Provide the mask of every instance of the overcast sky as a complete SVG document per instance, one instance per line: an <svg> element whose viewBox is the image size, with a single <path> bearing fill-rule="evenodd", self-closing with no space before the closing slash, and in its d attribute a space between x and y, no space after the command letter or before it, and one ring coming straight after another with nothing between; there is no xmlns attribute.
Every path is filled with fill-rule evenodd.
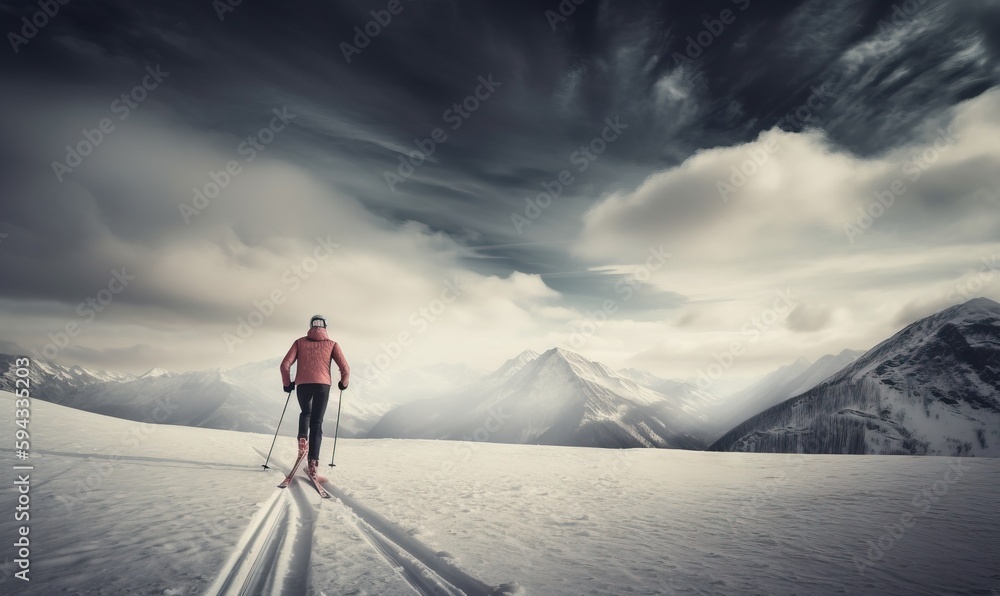
<svg viewBox="0 0 1000 596"><path fill-rule="evenodd" d="M921 316L977 295L999 298L1000 238L1000 1L617 2L331 1L243 2L230 10L205 2L71 2L49 17L33 2L0 2L0 20L8 44L1 53L0 134L0 352L39 354L64 363L137 373L155 366L186 371L280 357L319 312L357 370L370 360L398 370L443 362L489 370L522 350L564 347L613 366L645 368L663 376L693 378L716 362L729 379L751 377L802 357L870 347Z"/></svg>

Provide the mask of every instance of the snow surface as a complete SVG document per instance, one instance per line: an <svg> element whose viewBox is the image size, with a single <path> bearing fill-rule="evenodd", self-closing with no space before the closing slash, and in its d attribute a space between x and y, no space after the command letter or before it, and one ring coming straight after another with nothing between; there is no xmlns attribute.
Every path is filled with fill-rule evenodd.
<svg viewBox="0 0 1000 596"><path fill-rule="evenodd" d="M547 595L614 594L987 594L1000 587L1000 459L887 456L806 456L637 449L617 450L414 440L340 440L335 469L323 466L333 498L324 501L302 477L285 490L274 488L294 455L292 441L279 438L268 472L260 468L272 438L268 435L131 422L34 400L31 410L31 582L12 577L15 490L11 480L0 491L0 528L5 542L0 594L214 594L246 587L250 593L360 595L487 593L504 584L500 592ZM8 422L0 432L5 445L12 445L14 425ZM14 396L0 392L0 406L12 412ZM0 457L8 472L16 462L9 448ZM322 456L330 456L329 438Z"/></svg>

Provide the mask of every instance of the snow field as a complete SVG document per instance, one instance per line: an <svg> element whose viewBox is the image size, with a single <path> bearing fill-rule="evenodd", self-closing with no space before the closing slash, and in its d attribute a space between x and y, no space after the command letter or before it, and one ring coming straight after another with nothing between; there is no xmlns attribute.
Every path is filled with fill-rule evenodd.
<svg viewBox="0 0 1000 596"><path fill-rule="evenodd" d="M889 456L799 456L641 449L619 450L407 440L340 440L335 468L322 467L334 498L322 501L303 477L283 492L275 487L293 456L293 442L279 437L270 472L260 467L272 436L182 427L143 425L35 401L32 406L32 582L15 581L8 563L0 577L0 594L200 594L245 561L257 570L233 574L276 593L367 594L457 593L452 588L518 583L524 594L985 594L1000 587L1000 492L1000 459L963 458L958 476L952 458ZM0 489L1 533L13 537L15 489L7 482ZM250 541L271 515L278 541ZM12 441L13 423L0 428L0 438ZM7 470L16 462L8 449L0 457ZM13 408L13 395L2 393L0 407ZM331 452L329 436L322 457Z"/></svg>

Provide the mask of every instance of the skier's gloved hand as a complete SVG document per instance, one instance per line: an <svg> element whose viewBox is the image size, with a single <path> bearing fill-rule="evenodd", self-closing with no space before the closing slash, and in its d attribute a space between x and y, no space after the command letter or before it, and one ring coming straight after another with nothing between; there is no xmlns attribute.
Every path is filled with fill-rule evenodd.
<svg viewBox="0 0 1000 596"><path fill-rule="evenodd" d="M283 387L285 393L290 393L294 390L295 386L295 382L292 382L288 385Z"/></svg>
<svg viewBox="0 0 1000 596"><path fill-rule="evenodd" d="M346 385L341 381L339 382L338 383L338 388L342 391L347 389L347 385Z"/></svg>

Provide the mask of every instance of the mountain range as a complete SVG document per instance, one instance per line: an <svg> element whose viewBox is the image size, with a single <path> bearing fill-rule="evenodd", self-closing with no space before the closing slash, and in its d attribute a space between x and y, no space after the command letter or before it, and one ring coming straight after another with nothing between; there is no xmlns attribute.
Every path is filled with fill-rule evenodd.
<svg viewBox="0 0 1000 596"><path fill-rule="evenodd" d="M1000 456L1000 304L980 297L942 311L905 327L823 382L742 422L715 442L709 449L723 451L938 455L977 455Z"/></svg>
<svg viewBox="0 0 1000 596"><path fill-rule="evenodd" d="M490 373L482 376L460 365L442 365L387 375L388 383L353 383L341 415L341 435L354 437L440 439L601 447L657 447L730 451L878 454L1000 455L1000 304L981 297L915 322L866 353L846 349L813 362L800 358L723 401L683 380L665 379L632 367L617 371L562 348L521 352ZM98 413L145 422L158 415L157 422L252 432L273 433L283 395L276 390L278 358L233 368L177 373L155 368L141 376L61 366L33 358L30 377L35 397ZM0 355L0 389L13 390L14 356Z"/></svg>
<svg viewBox="0 0 1000 596"><path fill-rule="evenodd" d="M846 349L835 355L827 354L813 362L801 356L790 364L783 366L742 390L726 398L711 422L709 434L713 435L713 440L720 438L723 434L750 417L810 389L861 357L865 352Z"/></svg>
<svg viewBox="0 0 1000 596"><path fill-rule="evenodd" d="M539 355L533 352L523 352L477 383L443 397L416 402L398 407L382 418L369 433L369 437L473 440L510 443L603 447L669 447L700 449L706 445L699 431L698 401L689 394L699 392L693 385L668 395L644 386L606 366L560 348L553 348Z"/></svg>
<svg viewBox="0 0 1000 596"><path fill-rule="evenodd" d="M280 357L236 367L177 373L155 368L141 375L95 371L78 366L68 367L32 358L29 377L33 397L83 410L131 420L251 432L273 433L287 396L281 392L278 370ZM341 436L362 436L393 404L360 399L346 399L341 417ZM0 354L0 389L14 391L13 373L15 356ZM292 398L287 412L299 409ZM294 416L284 417L290 422Z"/></svg>

